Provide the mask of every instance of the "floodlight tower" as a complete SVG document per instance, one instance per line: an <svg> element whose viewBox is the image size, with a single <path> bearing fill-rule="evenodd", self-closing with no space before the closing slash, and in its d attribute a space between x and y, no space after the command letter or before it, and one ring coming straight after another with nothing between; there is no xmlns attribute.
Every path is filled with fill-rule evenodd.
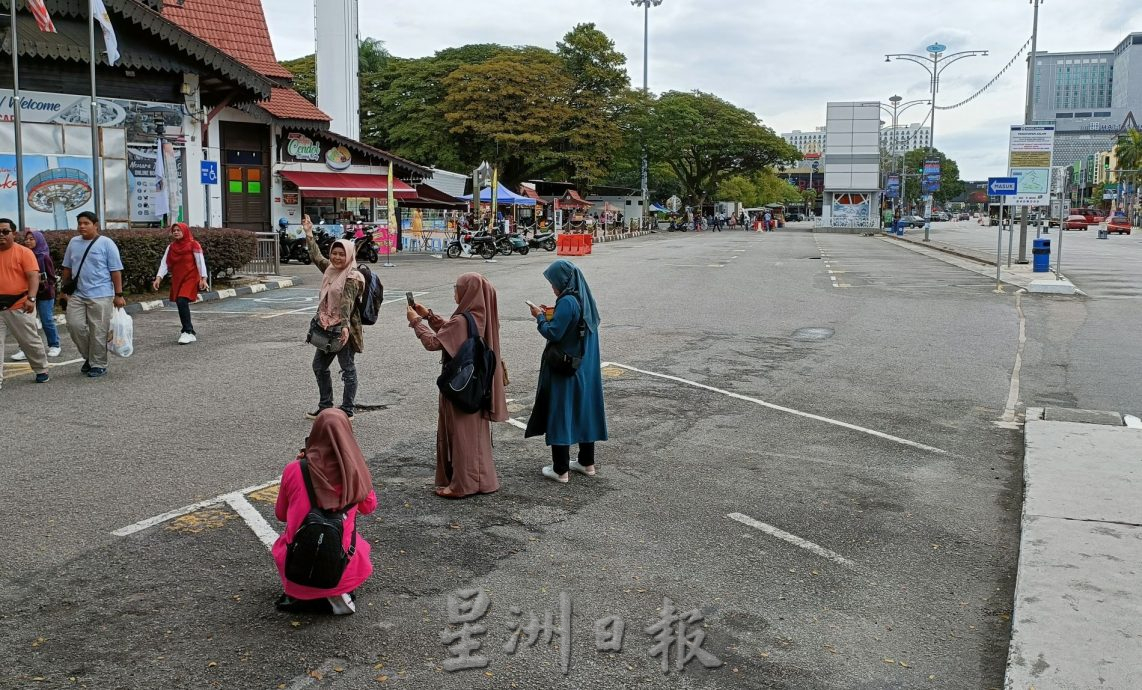
<svg viewBox="0 0 1142 690"><path fill-rule="evenodd" d="M359 93L359 33L357 0L314 0L316 57L316 75L318 107L331 117L330 130L356 141L360 138Z"/></svg>

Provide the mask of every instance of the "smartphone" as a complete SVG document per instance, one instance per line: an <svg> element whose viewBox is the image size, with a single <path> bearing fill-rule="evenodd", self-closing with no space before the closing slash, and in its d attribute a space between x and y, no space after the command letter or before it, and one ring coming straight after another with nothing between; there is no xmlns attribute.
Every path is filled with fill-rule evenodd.
<svg viewBox="0 0 1142 690"><path fill-rule="evenodd" d="M540 308L535 304L530 301L526 300L525 301L525 302L528 306L532 308L536 309Z"/></svg>
<svg viewBox="0 0 1142 690"><path fill-rule="evenodd" d="M415 307L416 303L412 292L406 292L406 299L409 307Z"/></svg>

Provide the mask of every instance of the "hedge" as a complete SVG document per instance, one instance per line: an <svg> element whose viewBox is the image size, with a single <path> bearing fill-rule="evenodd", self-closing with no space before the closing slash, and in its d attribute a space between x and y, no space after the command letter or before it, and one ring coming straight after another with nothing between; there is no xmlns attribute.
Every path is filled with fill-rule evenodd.
<svg viewBox="0 0 1142 690"><path fill-rule="evenodd" d="M108 230L100 233L116 242L124 265L123 278L124 288L129 291L148 292L163 254L171 240L169 231L165 229L139 229L135 230ZM255 234L248 230L192 228L192 233L203 249L207 267L214 279L232 275L256 257L257 243ZM52 231L45 233L53 260L62 274L64 252L70 239L78 234L73 231Z"/></svg>

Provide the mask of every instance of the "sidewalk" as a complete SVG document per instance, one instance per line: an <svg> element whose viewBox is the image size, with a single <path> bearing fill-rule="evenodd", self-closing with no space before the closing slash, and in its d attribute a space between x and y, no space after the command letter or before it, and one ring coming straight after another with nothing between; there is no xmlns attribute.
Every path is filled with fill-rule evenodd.
<svg viewBox="0 0 1142 690"><path fill-rule="evenodd" d="M1125 690L1142 686L1142 540L1142 429L1122 427L1122 416L1113 413L1028 408L1025 429L1025 489L1020 552L1006 681L1006 690L1084 690L1094 688Z"/></svg>

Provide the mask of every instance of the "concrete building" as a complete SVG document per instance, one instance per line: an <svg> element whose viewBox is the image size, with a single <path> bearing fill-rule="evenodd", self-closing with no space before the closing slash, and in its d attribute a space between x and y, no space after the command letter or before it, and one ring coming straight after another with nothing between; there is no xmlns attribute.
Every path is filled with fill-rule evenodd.
<svg viewBox="0 0 1142 690"><path fill-rule="evenodd" d="M1142 115L1142 31L1127 36L1112 50L1056 53L1041 51L1034 55L1036 69L1034 82L1032 119L1034 124L1054 124L1056 128L1053 166L1074 165L1081 161L1086 165L1092 165L1098 152L1112 149L1118 134L1129 114Z"/></svg>
<svg viewBox="0 0 1142 690"><path fill-rule="evenodd" d="M890 153L899 154L931 146L931 128L918 123L906 124L901 124L894 128L890 124L881 129L880 138L882 147Z"/></svg>
<svg viewBox="0 0 1142 690"><path fill-rule="evenodd" d="M794 130L790 133L780 134L783 139L803 153L821 153L825 150L826 136L826 128L822 126L810 132L804 132L800 130Z"/></svg>
<svg viewBox="0 0 1142 690"><path fill-rule="evenodd" d="M878 211L881 197L880 170L880 129L881 107L878 101L832 102L827 104L826 145L824 154L825 188L821 212L817 225L821 228L846 230L879 227Z"/></svg>

